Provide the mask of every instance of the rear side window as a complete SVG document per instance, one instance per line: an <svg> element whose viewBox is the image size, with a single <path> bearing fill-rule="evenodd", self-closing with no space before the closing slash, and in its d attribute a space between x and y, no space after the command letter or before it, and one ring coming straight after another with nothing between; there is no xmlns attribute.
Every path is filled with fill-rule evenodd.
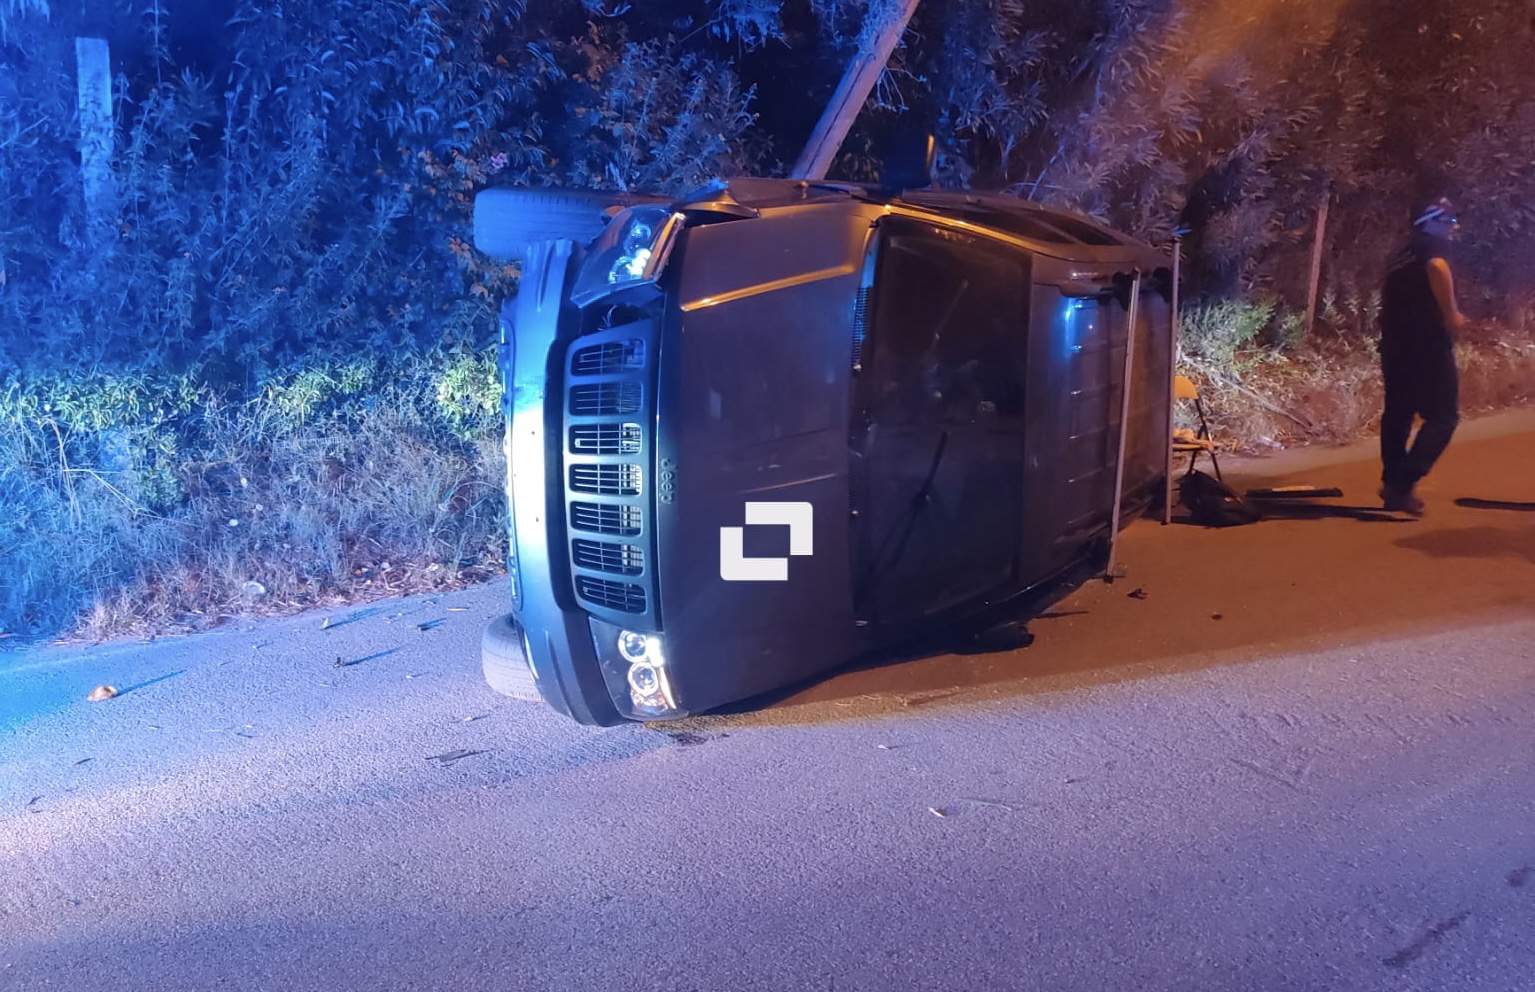
<svg viewBox="0 0 1535 992"><path fill-rule="evenodd" d="M1123 243L1107 231L1085 221L1062 214L1053 213L1043 217L1042 220L1087 245L1100 246L1115 246Z"/></svg>
<svg viewBox="0 0 1535 992"><path fill-rule="evenodd" d="M969 222L989 227L1029 240L1044 244L1070 244L1072 239L1056 226L1046 223L1044 219L1020 213L982 208L971 208L957 212L961 218Z"/></svg>

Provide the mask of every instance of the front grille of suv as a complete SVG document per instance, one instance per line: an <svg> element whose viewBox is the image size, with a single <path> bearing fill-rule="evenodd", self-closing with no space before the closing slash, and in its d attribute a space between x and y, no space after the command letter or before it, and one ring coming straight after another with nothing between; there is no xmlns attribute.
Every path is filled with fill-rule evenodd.
<svg viewBox="0 0 1535 992"><path fill-rule="evenodd" d="M567 353L564 422L569 563L578 600L595 615L629 626L657 628L652 521L654 495L652 433L655 420L653 323L646 321L581 336Z"/></svg>

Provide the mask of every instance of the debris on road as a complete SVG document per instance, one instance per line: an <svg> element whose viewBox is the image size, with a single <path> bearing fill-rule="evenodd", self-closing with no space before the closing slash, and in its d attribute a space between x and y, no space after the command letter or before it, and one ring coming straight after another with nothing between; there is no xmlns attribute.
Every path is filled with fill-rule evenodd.
<svg viewBox="0 0 1535 992"><path fill-rule="evenodd" d="M1140 600L1146 599L1148 595L1143 587L1137 587L1127 594L1129 598Z"/></svg>
<svg viewBox="0 0 1535 992"><path fill-rule="evenodd" d="M1224 618L1222 613L1211 613L1211 620L1221 620Z"/></svg>
<svg viewBox="0 0 1535 992"><path fill-rule="evenodd" d="M416 625L418 629L423 631L430 630L444 623L446 618L438 618L421 622Z"/></svg>
<svg viewBox="0 0 1535 992"><path fill-rule="evenodd" d="M345 660L338 656L333 667L349 667L375 660L388 656L397 652L399 648L391 648L381 651L375 652L369 655L350 660Z"/></svg>
<svg viewBox="0 0 1535 992"><path fill-rule="evenodd" d="M435 761L442 765L447 765L468 757L489 753L488 750L459 749L442 754L425 757L426 761Z"/></svg>
<svg viewBox="0 0 1535 992"><path fill-rule="evenodd" d="M1471 916L1470 912L1462 912L1456 916L1443 920L1431 927L1426 932L1407 947L1384 959L1383 963L1389 967L1401 969L1423 956L1443 940L1446 935L1460 926Z"/></svg>
<svg viewBox="0 0 1535 992"><path fill-rule="evenodd" d="M119 695L119 691L114 686L108 685L100 685L91 690L87 697L88 701L102 701L111 699Z"/></svg>
<svg viewBox="0 0 1535 992"><path fill-rule="evenodd" d="M93 760L91 757L83 757L71 763L76 766L82 765Z"/></svg>
<svg viewBox="0 0 1535 992"><path fill-rule="evenodd" d="M941 808L931 806L927 808L930 813L939 818L947 818L949 814Z"/></svg>

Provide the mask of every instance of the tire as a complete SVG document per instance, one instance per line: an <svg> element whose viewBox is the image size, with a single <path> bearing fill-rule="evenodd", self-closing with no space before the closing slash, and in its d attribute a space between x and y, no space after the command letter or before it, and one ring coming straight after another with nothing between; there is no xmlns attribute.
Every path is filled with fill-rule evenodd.
<svg viewBox="0 0 1535 992"><path fill-rule="evenodd" d="M494 691L513 698L528 701L541 701L541 696L536 686L533 674L524 652L522 634L509 615L502 615L489 623L482 636L482 667L485 680Z"/></svg>
<svg viewBox="0 0 1535 992"><path fill-rule="evenodd" d="M529 246L538 241L568 239L584 245L595 239L603 230L610 216L623 207L647 198L613 191L509 188L485 189L476 195L473 210L474 243L477 250L496 259L525 262Z"/></svg>

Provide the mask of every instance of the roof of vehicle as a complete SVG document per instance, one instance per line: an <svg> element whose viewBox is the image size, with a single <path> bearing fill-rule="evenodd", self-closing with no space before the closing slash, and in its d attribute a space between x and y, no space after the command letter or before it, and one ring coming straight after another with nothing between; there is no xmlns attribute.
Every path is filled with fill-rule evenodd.
<svg viewBox="0 0 1535 992"><path fill-rule="evenodd" d="M809 203L856 200L929 211L1026 240L1052 255L1092 261L1144 256L1152 265L1165 263L1162 251L1111 229L1086 216L1002 194L960 190L921 189L894 193L869 184L760 178L735 178L718 181L680 200L677 207L748 216L760 211Z"/></svg>

